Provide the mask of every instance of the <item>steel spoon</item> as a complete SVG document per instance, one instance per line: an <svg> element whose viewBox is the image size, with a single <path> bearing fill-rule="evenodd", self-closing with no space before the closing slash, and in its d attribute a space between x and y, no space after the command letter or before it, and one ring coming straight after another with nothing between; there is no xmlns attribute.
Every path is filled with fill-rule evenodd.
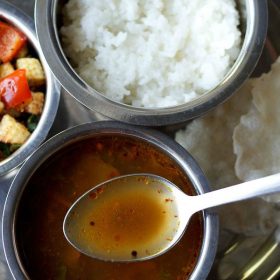
<svg viewBox="0 0 280 280"><path fill-rule="evenodd" d="M187 195L175 185L171 182L164 178L153 174L131 174L114 178L99 185L93 188L81 196L71 207L66 214L63 225L63 229L66 239L79 251L91 257L107 261L127 262L147 260L161 255L170 249L180 240L186 229L190 219L194 213L208 208L269 194L280 192L280 174L273 175L250 181L203 194L194 196ZM130 255L120 255L109 252L98 253L80 244L79 239L82 238L82 234L73 234L73 230L77 225L81 217L80 212L88 204L93 203L91 197L98 189L118 188L125 183L130 189L138 183L148 182L149 187L154 189L161 193L160 199L168 199L172 204L169 210L172 216L176 216L178 223L173 223L166 228L166 232L157 236L155 243L150 246L150 248L145 248L145 253ZM102 200L104 196L100 195L97 199Z"/></svg>

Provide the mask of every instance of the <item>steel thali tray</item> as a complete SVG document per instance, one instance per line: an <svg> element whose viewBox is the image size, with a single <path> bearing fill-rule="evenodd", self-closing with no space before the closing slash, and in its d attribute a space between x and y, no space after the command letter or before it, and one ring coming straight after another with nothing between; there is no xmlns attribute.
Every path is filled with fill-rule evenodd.
<svg viewBox="0 0 280 280"><path fill-rule="evenodd" d="M260 258L265 254L266 250L269 250L270 246L274 246L278 251L275 253L275 258L280 258L280 245L275 245L274 239L268 236L255 237L254 239L246 239L246 237L241 235L236 236L228 232L222 236L220 242L221 252L217 256L216 265L208 278L211 279L233 279L226 277L226 274L233 275L234 271L228 271L232 268L227 268L224 273L224 278L217 274L217 265L225 259L225 261L232 262L239 258L238 254L241 254L248 247L256 253L259 249ZM57 116L52 128L49 137L69 127L89 121L101 119L100 115L93 113L81 105L68 94L62 90L61 99ZM268 0L269 8L269 23L267 39L263 53L255 71L253 76L258 76L262 73L268 71L272 62L277 58L280 53L280 0ZM0 209L1 217L6 196L12 180L18 170L14 170L14 171L4 176L0 177ZM31 17L33 17L33 12L35 0L10 0L8 1L21 9ZM8 280L12 279L6 266L2 245L2 237L0 232L0 280ZM238 251L229 258L226 254L229 249L235 246L240 246L241 243L243 247ZM280 268L278 263L278 271L276 267L275 277L270 279L280 279ZM267 270L266 275L272 275L273 271L269 272L269 268L267 265L259 269ZM252 261L252 265L258 262L260 260L256 259ZM267 278L257 278L255 277L251 279L269 279Z"/></svg>

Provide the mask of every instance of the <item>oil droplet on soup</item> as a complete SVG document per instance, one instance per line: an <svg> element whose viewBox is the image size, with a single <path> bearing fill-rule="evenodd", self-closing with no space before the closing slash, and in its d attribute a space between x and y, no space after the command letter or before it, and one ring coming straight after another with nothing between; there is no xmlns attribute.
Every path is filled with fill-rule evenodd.
<svg viewBox="0 0 280 280"><path fill-rule="evenodd" d="M168 195L163 192L164 184L157 183L156 187L152 186L149 179L143 178L134 181L132 178L123 178L115 181L113 186L109 184L96 189L85 197L80 204L77 204L73 212L75 216L70 220L68 234L77 246L84 249L88 254L101 258L117 260L120 259L128 259L138 257L144 257L150 254L160 251L165 244L171 240L177 227L178 223L177 212L173 202L168 199Z"/></svg>

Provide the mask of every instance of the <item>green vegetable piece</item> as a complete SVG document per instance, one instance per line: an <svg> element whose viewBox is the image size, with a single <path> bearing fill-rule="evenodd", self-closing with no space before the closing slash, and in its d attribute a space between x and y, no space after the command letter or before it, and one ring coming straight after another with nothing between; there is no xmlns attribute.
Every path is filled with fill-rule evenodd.
<svg viewBox="0 0 280 280"><path fill-rule="evenodd" d="M36 128L38 124L39 120L39 117L35 115L31 115L28 119L27 122L27 126L28 130L32 133Z"/></svg>
<svg viewBox="0 0 280 280"><path fill-rule="evenodd" d="M4 156L4 157L8 157L11 153L10 151L10 147L9 146L11 145L1 142L0 143L0 150Z"/></svg>
<svg viewBox="0 0 280 280"><path fill-rule="evenodd" d="M17 149L21 147L21 144L11 144L10 147L10 152L12 153L16 151Z"/></svg>

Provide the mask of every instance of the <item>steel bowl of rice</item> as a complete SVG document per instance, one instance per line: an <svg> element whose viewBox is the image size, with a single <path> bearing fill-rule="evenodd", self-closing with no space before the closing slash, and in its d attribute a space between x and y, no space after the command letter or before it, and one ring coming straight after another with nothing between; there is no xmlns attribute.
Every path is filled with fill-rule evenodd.
<svg viewBox="0 0 280 280"><path fill-rule="evenodd" d="M257 0L236 0L192 1L188 0L148 1L138 1L114 0L102 1L72 0L67 1L49 0L37 0L35 10L35 21L39 42L53 72L65 89L80 102L88 108L110 118L133 124L153 126L165 126L183 123L199 116L213 108L230 97L250 75L254 69L261 53L266 36L267 22L267 1Z"/></svg>
<svg viewBox="0 0 280 280"><path fill-rule="evenodd" d="M2 0L0 3L0 176L4 176L22 163L46 138L53 122L58 108L60 92L60 86L55 80L40 50L39 44L35 34L35 30L34 21L24 14L14 6Z"/></svg>

